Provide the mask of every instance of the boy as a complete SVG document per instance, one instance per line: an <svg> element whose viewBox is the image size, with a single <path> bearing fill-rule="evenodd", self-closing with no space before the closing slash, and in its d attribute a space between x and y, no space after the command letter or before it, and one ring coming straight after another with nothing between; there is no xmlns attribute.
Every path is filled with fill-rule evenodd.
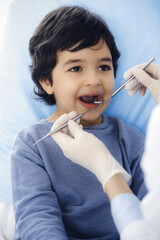
<svg viewBox="0 0 160 240"><path fill-rule="evenodd" d="M92 173L73 163L69 159L65 158L61 150L52 138L48 138L33 147L33 145L36 141L49 132L55 120L64 113L68 113L74 110L79 114L89 109L94 109L81 119L81 123L86 131L93 133L96 136L105 144L111 153L132 177L129 184L133 192L141 199L146 192L141 171L139 164L143 151L144 137L134 129L126 125L118 119L107 117L102 115L107 106L94 104L95 100L105 100L113 92L114 86L114 77L117 67L117 61L120 55L115 43L112 35L104 21L98 16L78 6L72 6L70 7L62 7L49 13L41 22L30 41L29 48L32 59L32 64L31 68L32 78L36 85L35 93L49 105L57 104L57 109L47 120L42 120L38 123L20 132L15 141L11 157L11 173L12 181L13 203L15 211L16 223L15 239L57 239L92 239L96 240L119 239L118 233L113 222L110 211L110 204L97 179Z"/></svg>

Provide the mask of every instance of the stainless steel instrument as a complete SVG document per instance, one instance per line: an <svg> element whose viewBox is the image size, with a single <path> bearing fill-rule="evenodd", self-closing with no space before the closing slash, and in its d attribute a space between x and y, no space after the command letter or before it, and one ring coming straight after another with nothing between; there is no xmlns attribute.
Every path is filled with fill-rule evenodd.
<svg viewBox="0 0 160 240"><path fill-rule="evenodd" d="M132 75L129 79L124 82L120 87L113 92L107 100L103 101L96 101L93 103L100 104L105 104L114 96L121 90L124 88L127 83L133 79L134 79L134 75ZM51 131L48 133L43 137L34 143L33 145L35 145L46 138L61 130L67 126L68 124L68 122L66 122L66 123L62 125L56 129L52 131ZM75 121L79 119L89 112L92 111L94 111L94 109L90 109L85 112L79 115L72 119L73 120ZM153 56L142 68L144 70L148 65L152 63L155 59Z"/></svg>

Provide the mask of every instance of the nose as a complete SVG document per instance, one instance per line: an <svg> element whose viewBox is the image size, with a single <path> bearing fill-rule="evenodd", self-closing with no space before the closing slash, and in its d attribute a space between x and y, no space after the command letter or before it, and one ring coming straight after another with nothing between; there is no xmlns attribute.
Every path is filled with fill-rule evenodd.
<svg viewBox="0 0 160 240"><path fill-rule="evenodd" d="M88 76L85 76L85 80L84 85L87 86L97 86L101 85L101 81L100 77L97 73L93 72L86 75Z"/></svg>

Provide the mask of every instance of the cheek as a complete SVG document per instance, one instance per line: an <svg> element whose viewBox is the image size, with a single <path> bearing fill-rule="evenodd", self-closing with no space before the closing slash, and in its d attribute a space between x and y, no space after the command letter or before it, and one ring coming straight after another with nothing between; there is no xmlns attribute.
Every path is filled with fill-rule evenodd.
<svg viewBox="0 0 160 240"><path fill-rule="evenodd" d="M67 81L59 81L59 83L55 84L54 89L54 94L56 99L64 102L72 101L75 97L77 93L78 89L78 87L74 84L66 80Z"/></svg>
<svg viewBox="0 0 160 240"><path fill-rule="evenodd" d="M74 81L69 79L70 80L67 80L63 82L63 88L65 93L69 95L73 95L72 96L76 94L79 88L79 84L75 82L77 81L74 79Z"/></svg>
<svg viewBox="0 0 160 240"><path fill-rule="evenodd" d="M104 87L107 93L112 93L114 89L115 84L114 77L112 76L106 80L104 84Z"/></svg>

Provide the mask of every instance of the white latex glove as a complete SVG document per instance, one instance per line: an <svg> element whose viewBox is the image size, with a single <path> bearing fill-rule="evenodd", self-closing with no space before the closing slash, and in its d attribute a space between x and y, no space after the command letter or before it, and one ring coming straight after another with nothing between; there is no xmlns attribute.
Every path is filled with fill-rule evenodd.
<svg viewBox="0 0 160 240"><path fill-rule="evenodd" d="M96 175L96 176L101 183L104 189L105 185L109 179L117 173L121 173L126 181L129 182L130 176L123 168L114 158L110 153L104 144L97 138L92 134L83 131L81 126L80 126L72 120L69 120L68 125L69 132L70 136L67 135L61 132L58 132L52 135L52 137L61 148L65 156L75 163L76 163L87 169ZM58 118L54 124L51 130L53 130L58 127L69 119L69 115L65 114Z"/></svg>
<svg viewBox="0 0 160 240"><path fill-rule="evenodd" d="M136 77L126 85L125 88L130 96L133 95L139 91L141 96L144 96L146 92L146 88L148 88L154 99L156 103L158 103L160 99L160 67L159 65L151 64L144 70L141 69L141 67L145 64L140 64L130 69L124 73L124 78L127 79L133 75Z"/></svg>

